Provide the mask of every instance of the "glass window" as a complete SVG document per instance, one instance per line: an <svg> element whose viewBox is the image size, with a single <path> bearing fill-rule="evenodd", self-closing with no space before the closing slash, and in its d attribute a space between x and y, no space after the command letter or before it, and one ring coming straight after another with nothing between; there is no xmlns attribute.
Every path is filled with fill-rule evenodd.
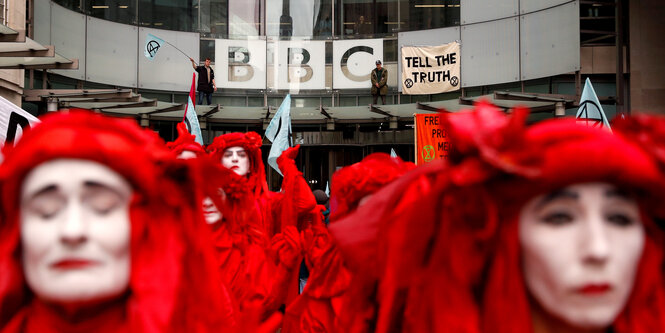
<svg viewBox="0 0 665 333"><path fill-rule="evenodd" d="M215 40L209 39L201 39L200 42L200 60L203 62L206 58L210 58L213 65L214 65L215 61Z"/></svg>
<svg viewBox="0 0 665 333"><path fill-rule="evenodd" d="M216 98L217 103L222 105L225 106L239 106L243 107L247 106L247 98L243 96L221 96L218 98Z"/></svg>
<svg viewBox="0 0 665 333"><path fill-rule="evenodd" d="M321 99L321 106L326 107L331 107L332 105L332 100L331 96L322 96Z"/></svg>
<svg viewBox="0 0 665 333"><path fill-rule="evenodd" d="M276 97L268 97L268 106L270 106L276 111L279 107L284 99L285 96L280 96ZM294 101L292 98L291 105L293 108L294 106Z"/></svg>
<svg viewBox="0 0 665 333"><path fill-rule="evenodd" d="M252 36L257 36L261 34L261 24L262 0L228 0L228 34L230 38L234 38Z"/></svg>
<svg viewBox="0 0 665 333"><path fill-rule="evenodd" d="M384 51L383 56L383 61L384 63L389 62L397 62L398 60L398 46L397 39L387 39L383 41L383 47Z"/></svg>
<svg viewBox="0 0 665 333"><path fill-rule="evenodd" d="M452 26L460 24L460 0L400 0L400 20L405 24L400 30L407 31L431 29Z"/></svg>
<svg viewBox="0 0 665 333"><path fill-rule="evenodd" d="M200 0L200 16L201 20L200 25L200 30L203 36L218 38L228 38L228 0Z"/></svg>
<svg viewBox="0 0 665 333"><path fill-rule="evenodd" d="M338 100L338 106L356 106L357 104L357 98L354 96L340 96Z"/></svg>
<svg viewBox="0 0 665 333"><path fill-rule="evenodd" d="M251 107L260 107L264 106L264 100L262 96L258 96L260 97L248 97L248 106Z"/></svg>
<svg viewBox="0 0 665 333"><path fill-rule="evenodd" d="M358 99L358 104L359 106L363 106L367 105L372 104L372 99L369 93L369 87L368 90L367 88L368 96L359 96ZM386 102L388 103L389 96L386 96L387 98Z"/></svg>
<svg viewBox="0 0 665 333"><path fill-rule="evenodd" d="M139 0L139 24L143 26L154 28L181 31L198 31L198 5L195 7L191 0ZM108 2L116 2L115 0Z"/></svg>
<svg viewBox="0 0 665 333"><path fill-rule="evenodd" d="M339 15L336 26L339 32L339 36L345 38L370 38L376 36L383 36L395 33L400 29L399 21L398 0L388 1L346 0L338 0L339 10L335 13Z"/></svg>
<svg viewBox="0 0 665 333"><path fill-rule="evenodd" d="M460 91L457 91L453 92L443 93L432 95L431 97L431 101L443 101L447 100L458 99L461 95Z"/></svg>
<svg viewBox="0 0 665 333"><path fill-rule="evenodd" d="M120 23L129 24L136 24L136 0L91 0L86 1L87 9L87 13L92 16L95 17ZM72 6L76 6L75 1L69 1Z"/></svg>
<svg viewBox="0 0 665 333"><path fill-rule="evenodd" d="M321 4L318 13L315 12L315 21L313 34L320 39L323 39L332 37L332 26L332 0L321 0Z"/></svg>
<svg viewBox="0 0 665 333"><path fill-rule="evenodd" d="M332 0L272 0L266 2L266 35L270 36L289 37L293 36L309 38L316 37L320 37L324 38L332 36Z"/></svg>
<svg viewBox="0 0 665 333"><path fill-rule="evenodd" d="M321 102L321 98L319 97L295 97L293 98L292 99L292 106L295 107L310 107L314 108L319 107L319 106Z"/></svg>
<svg viewBox="0 0 665 333"><path fill-rule="evenodd" d="M83 0L54 0L53 2L62 6L68 9L70 9L79 12L83 12L82 6ZM6 2L6 0L2 0L1 2Z"/></svg>

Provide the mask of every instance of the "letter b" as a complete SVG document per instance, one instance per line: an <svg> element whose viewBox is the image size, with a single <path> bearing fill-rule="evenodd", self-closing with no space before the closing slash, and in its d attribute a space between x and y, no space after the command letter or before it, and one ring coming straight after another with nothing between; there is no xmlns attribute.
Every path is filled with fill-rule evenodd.
<svg viewBox="0 0 665 333"><path fill-rule="evenodd" d="M313 76L313 72L312 67L306 64L310 61L310 53L306 49L300 48L288 48L288 77L287 75L288 82L305 82L310 80Z"/></svg>
<svg viewBox="0 0 665 333"><path fill-rule="evenodd" d="M229 66L228 75L228 79L230 82L235 81L235 82L248 81L254 76L254 72L253 68L249 63L250 57L250 53L247 48L243 47L229 47L228 58Z"/></svg>

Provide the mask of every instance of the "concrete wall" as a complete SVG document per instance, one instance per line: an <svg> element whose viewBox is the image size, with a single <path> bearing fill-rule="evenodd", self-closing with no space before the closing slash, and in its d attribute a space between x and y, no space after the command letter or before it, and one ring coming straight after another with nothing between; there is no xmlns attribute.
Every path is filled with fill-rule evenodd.
<svg viewBox="0 0 665 333"><path fill-rule="evenodd" d="M665 38L663 34L665 30L665 2L661 0L631 0L629 12L630 78L630 100L632 112L648 112L665 114Z"/></svg>
<svg viewBox="0 0 665 333"><path fill-rule="evenodd" d="M21 107L21 97L23 93L24 81L24 70L0 70L0 95L16 105ZM15 30L25 30L26 12L26 0L8 0L8 27Z"/></svg>

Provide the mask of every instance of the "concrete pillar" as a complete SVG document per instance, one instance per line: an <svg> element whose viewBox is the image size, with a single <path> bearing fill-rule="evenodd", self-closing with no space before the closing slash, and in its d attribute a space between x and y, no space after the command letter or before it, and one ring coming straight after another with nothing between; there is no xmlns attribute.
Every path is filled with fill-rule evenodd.
<svg viewBox="0 0 665 333"><path fill-rule="evenodd" d="M59 107L58 106L58 99L54 97L50 97L46 99L47 107L47 112L53 112L58 111Z"/></svg>
<svg viewBox="0 0 665 333"><path fill-rule="evenodd" d="M564 102L556 102L555 105L555 109L554 116L557 117L561 117L565 116L565 106Z"/></svg>
<svg viewBox="0 0 665 333"><path fill-rule="evenodd" d="M145 114L141 114L140 125L142 127L149 127L149 115Z"/></svg>

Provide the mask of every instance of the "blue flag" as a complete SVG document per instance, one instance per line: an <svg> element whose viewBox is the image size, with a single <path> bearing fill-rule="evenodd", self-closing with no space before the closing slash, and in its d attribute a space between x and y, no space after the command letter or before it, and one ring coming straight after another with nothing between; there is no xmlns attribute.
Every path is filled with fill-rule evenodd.
<svg viewBox="0 0 665 333"><path fill-rule="evenodd" d="M390 156L394 158L398 157L398 156L394 150L395 149L391 148Z"/></svg>
<svg viewBox="0 0 665 333"><path fill-rule="evenodd" d="M290 116L291 98L289 93L281 104L277 112L274 116L266 129L265 136L273 143L270 150L267 163L281 175L283 175L276 163L277 158L282 154L282 152L291 147L291 120Z"/></svg>
<svg viewBox="0 0 665 333"><path fill-rule="evenodd" d="M195 96L195 91L196 73L193 73L193 78L188 99L188 103L185 109L184 121L188 129L191 134L195 135L195 141L203 146L202 134L199 123L194 104Z"/></svg>
<svg viewBox="0 0 665 333"><path fill-rule="evenodd" d="M144 48L144 56L150 60L153 60L156 55L157 51L165 44L164 40L161 39L151 34L146 35L146 40Z"/></svg>
<svg viewBox="0 0 665 333"><path fill-rule="evenodd" d="M604 127L611 131L610 125L601 105L589 79L587 77L580 101L580 106L576 115L577 121L578 123L593 127Z"/></svg>

